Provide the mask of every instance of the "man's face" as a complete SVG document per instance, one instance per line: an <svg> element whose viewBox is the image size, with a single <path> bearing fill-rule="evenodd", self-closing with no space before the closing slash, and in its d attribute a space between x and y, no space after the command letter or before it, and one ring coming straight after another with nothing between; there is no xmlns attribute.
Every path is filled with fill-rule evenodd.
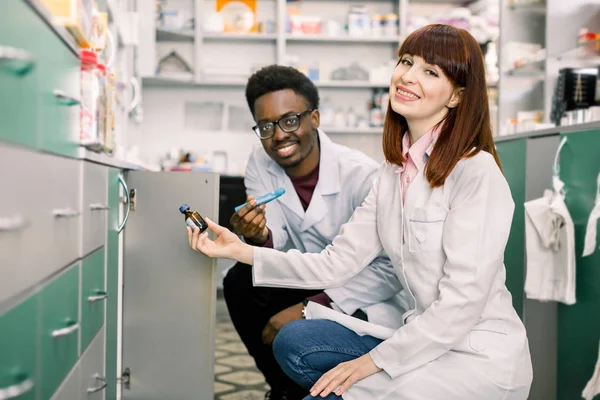
<svg viewBox="0 0 600 400"><path fill-rule="evenodd" d="M261 140L263 146L268 155L284 169L296 167L301 164L317 144L316 130L319 125L319 114L318 109L308 113L309 108L304 98L298 95L290 88L266 94L258 98L254 103L255 119L258 125L279 120L279 124L275 124L273 134L270 138ZM280 126L290 130L297 125L299 127L291 132L285 132ZM294 118L297 114L301 114L298 119ZM288 120L284 117L293 117Z"/></svg>

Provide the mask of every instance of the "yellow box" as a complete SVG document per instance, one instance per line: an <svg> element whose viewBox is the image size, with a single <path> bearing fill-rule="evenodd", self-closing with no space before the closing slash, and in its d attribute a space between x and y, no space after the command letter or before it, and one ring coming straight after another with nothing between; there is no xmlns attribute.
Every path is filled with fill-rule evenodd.
<svg viewBox="0 0 600 400"><path fill-rule="evenodd" d="M52 15L55 23L62 25L73 35L80 47L87 48L90 44L90 40L92 33L92 20L93 0L40 0Z"/></svg>

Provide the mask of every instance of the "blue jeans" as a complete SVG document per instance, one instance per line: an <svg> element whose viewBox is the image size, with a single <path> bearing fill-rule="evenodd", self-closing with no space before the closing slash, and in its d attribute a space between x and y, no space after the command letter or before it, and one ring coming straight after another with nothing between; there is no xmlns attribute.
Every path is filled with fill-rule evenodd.
<svg viewBox="0 0 600 400"><path fill-rule="evenodd" d="M335 322L327 320L300 320L290 322L278 333L273 343L273 350L275 358L285 373L298 384L309 391L322 375L343 362L350 361L368 353L383 341L370 336L361 336L349 329ZM342 398L332 393L324 399L330 400ZM309 395L304 399L323 399L320 397L314 397Z"/></svg>

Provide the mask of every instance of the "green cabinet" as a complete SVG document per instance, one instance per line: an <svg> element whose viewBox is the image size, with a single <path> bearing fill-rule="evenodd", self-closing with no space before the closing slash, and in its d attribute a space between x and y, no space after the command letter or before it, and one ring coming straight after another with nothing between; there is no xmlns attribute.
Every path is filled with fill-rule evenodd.
<svg viewBox="0 0 600 400"><path fill-rule="evenodd" d="M43 71L43 77L39 81L40 90L38 103L39 109L38 115L42 123L38 129L41 140L41 146L43 150L69 157L77 157L79 145L79 115L80 106L73 100L78 100L80 96L79 75L79 60L63 42L48 27L48 31L40 40L44 40L44 46L40 54L40 66Z"/></svg>
<svg viewBox="0 0 600 400"><path fill-rule="evenodd" d="M524 232L525 222L524 207L526 187L526 165L527 139L518 139L496 143L497 151L502 165L503 171L511 191L515 207L509 239L505 251L506 285L512 296L513 304L519 316L523 319L525 268L525 239Z"/></svg>
<svg viewBox="0 0 600 400"><path fill-rule="evenodd" d="M83 354L104 323L104 316L105 304L108 294L105 289L105 248L103 246L85 258L82 262L82 276L81 283L82 287L81 294L81 351Z"/></svg>
<svg viewBox="0 0 600 400"><path fill-rule="evenodd" d="M558 348L558 396L558 400L569 400L581 398L581 393L587 381L591 378L598 355L598 349L600 338L600 250L587 257L582 256L587 221L595 202L597 177L600 172L600 130L565 134L567 141L560 153L560 176L565 184L566 195L565 202L569 210L575 226L576 276L576 304L571 306L559 305Z"/></svg>
<svg viewBox="0 0 600 400"><path fill-rule="evenodd" d="M80 264L78 263L68 268L43 288L40 293L41 313L41 331L39 344L41 348L41 398L49 400L60 384L75 364L79 356L79 335L80 331L79 316L79 294Z"/></svg>
<svg viewBox="0 0 600 400"><path fill-rule="evenodd" d="M30 147L35 147L39 146L37 131L37 79L41 74L38 54L40 47L40 43L38 39L46 27L40 19L23 0L4 0L0 14L0 45L5 51L13 53L0 63L0 128L0 140Z"/></svg>
<svg viewBox="0 0 600 400"><path fill-rule="evenodd" d="M108 175L108 202L109 208L107 225L108 229L106 242L107 250L106 254L107 258L106 269L107 267L107 292L112 295L107 298L106 313L106 367L107 386L105 390L105 400L116 400L116 377L119 376L117 369L117 334L118 312L118 298L117 300L118 286L119 248L119 233L117 229L119 224L120 194L120 185L118 179L121 171L116 169L110 168Z"/></svg>
<svg viewBox="0 0 600 400"><path fill-rule="evenodd" d="M36 372L37 361L36 346L37 321L39 313L37 296L33 295L23 302L0 316L0 398L3 392L10 390L14 392L22 393L18 400L36 400L39 382Z"/></svg>
<svg viewBox="0 0 600 400"><path fill-rule="evenodd" d="M76 102L80 96L79 71L79 61L77 57L24 0L5 0L0 17L0 47L8 56L0 64L0 140L70 157L76 157L79 146L79 107Z"/></svg>

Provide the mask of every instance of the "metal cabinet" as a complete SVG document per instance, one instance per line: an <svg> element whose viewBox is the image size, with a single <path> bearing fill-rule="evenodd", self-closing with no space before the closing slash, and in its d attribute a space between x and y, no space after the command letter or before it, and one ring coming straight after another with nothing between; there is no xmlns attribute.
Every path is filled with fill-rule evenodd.
<svg viewBox="0 0 600 400"><path fill-rule="evenodd" d="M215 280L216 261L189 249L184 220L177 208L184 202L210 219L218 220L219 176L211 173L161 173L129 171L126 177L131 207L123 235L123 296L122 370L128 369L131 374L131 383L122 387L122 400L143 399L147 400L180 399L213 399L213 372L216 289Z"/></svg>

